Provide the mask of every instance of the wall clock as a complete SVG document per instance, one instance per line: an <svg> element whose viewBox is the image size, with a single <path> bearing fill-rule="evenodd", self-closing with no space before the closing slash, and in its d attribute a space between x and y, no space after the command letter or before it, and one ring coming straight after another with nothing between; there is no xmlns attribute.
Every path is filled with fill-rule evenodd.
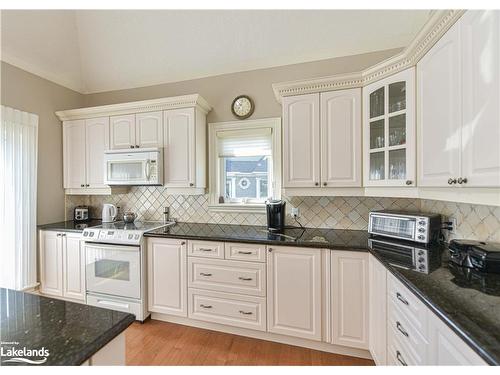
<svg viewBox="0 0 500 375"><path fill-rule="evenodd" d="M251 116L254 110L254 104L251 98L245 95L240 95L233 100L231 107L232 112L237 118L241 119L245 119Z"/></svg>

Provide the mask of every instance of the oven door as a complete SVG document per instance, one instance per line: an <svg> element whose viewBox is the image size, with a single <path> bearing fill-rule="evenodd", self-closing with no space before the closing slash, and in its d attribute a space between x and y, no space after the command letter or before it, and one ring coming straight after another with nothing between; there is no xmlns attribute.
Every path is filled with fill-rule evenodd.
<svg viewBox="0 0 500 375"><path fill-rule="evenodd" d="M368 232L372 234L381 235L388 237L410 240L415 240L416 226L416 219L398 216L391 216L372 214L369 217L369 221Z"/></svg>
<svg viewBox="0 0 500 375"><path fill-rule="evenodd" d="M92 292L139 299L141 298L141 271L140 246L108 245L96 243L85 243L86 263L86 288L88 292Z"/></svg>

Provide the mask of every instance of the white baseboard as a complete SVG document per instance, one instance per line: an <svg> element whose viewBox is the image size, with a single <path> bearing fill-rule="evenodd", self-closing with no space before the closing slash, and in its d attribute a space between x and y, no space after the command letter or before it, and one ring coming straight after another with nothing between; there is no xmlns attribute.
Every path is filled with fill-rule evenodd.
<svg viewBox="0 0 500 375"><path fill-rule="evenodd" d="M256 331L237 327L233 327L215 323L200 321L188 318L152 312L151 319L174 323L189 326L237 335L259 339L281 343L301 347L332 353L367 359L373 359L367 350L352 348L321 342L287 336L266 332Z"/></svg>

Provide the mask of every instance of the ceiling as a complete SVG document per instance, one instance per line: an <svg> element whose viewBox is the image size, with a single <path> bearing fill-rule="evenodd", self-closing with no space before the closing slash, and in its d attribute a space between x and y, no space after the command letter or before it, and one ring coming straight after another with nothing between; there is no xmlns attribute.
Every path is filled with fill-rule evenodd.
<svg viewBox="0 0 500 375"><path fill-rule="evenodd" d="M159 84L222 74L318 60L407 46L429 17L429 11L423 10L10 10L2 11L1 24L2 32L1 59L11 64L82 93L91 93Z"/></svg>

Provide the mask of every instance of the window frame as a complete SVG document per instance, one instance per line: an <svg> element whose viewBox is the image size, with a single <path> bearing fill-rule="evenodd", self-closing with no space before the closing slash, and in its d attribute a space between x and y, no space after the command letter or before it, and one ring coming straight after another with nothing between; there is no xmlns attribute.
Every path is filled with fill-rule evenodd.
<svg viewBox="0 0 500 375"><path fill-rule="evenodd" d="M223 186L224 180L222 173L224 166L224 159L219 157L217 136L216 135L217 131L232 130L242 130L272 128L272 151L271 162L269 166L271 170L271 177L268 183L271 188L273 199L281 199L281 117L269 118L250 120L222 122L208 124L209 136L209 206L210 211L229 212L260 213L265 213L265 202L239 203L219 203L219 196L223 195L225 187Z"/></svg>

